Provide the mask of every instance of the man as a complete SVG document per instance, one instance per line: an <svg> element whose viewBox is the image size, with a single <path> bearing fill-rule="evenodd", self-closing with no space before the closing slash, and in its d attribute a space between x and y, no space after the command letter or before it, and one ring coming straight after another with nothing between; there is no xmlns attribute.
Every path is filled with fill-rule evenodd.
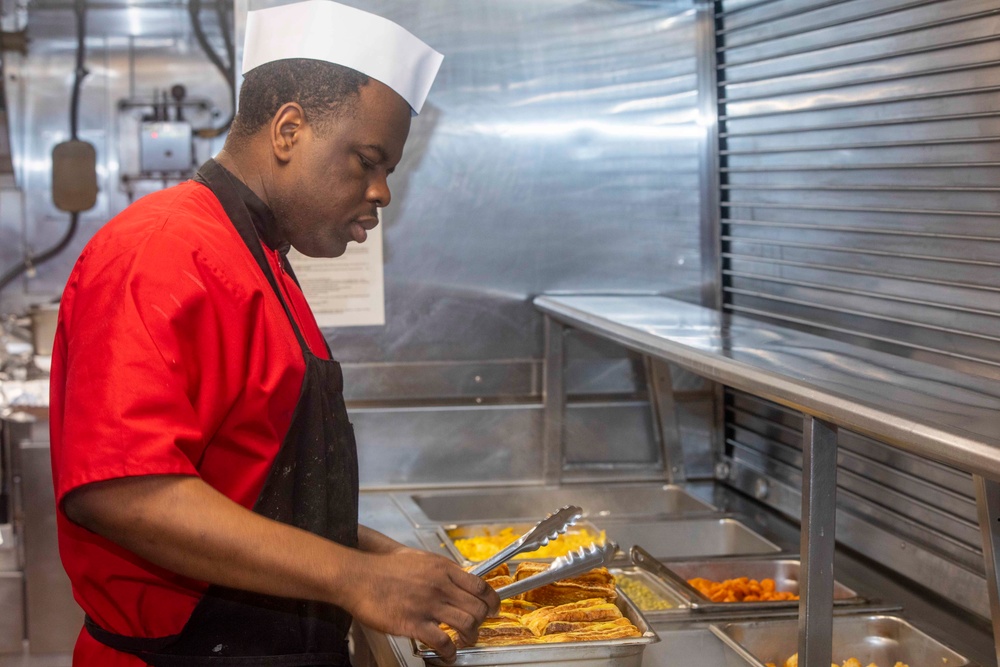
<svg viewBox="0 0 1000 667"><path fill-rule="evenodd" d="M456 649L438 623L448 623L471 645L482 620L499 605L495 591L445 558L413 549L357 524L357 462L353 431L344 408L342 376L284 258L290 244L310 256L338 256L350 241L361 243L391 199L387 179L401 159L412 113L420 111L441 57L394 23L324 0L311 1L250 13L239 111L223 151L200 169L197 179L139 200L95 235L74 267L63 297L52 368L51 433L61 555L88 621L77 642L73 664L110 667L143 665L348 665L346 636L352 617L377 630L417 638L452 660Z"/></svg>

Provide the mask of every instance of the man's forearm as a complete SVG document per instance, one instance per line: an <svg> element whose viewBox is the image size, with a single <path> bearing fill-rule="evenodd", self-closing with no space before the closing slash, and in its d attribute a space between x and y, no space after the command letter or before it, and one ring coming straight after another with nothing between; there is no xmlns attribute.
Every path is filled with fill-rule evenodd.
<svg viewBox="0 0 1000 667"><path fill-rule="evenodd" d="M351 578L347 572L359 553L291 526L265 518L235 503L196 477L174 476L152 476L120 479L91 485L74 491L64 502L64 508L70 519L155 564L183 576L224 586L277 596L337 602L342 597L340 589Z"/></svg>

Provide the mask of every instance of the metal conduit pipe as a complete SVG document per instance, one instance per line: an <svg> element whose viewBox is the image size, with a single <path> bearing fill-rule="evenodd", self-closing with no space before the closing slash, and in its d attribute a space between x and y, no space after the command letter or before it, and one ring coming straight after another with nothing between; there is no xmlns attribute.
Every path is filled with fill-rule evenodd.
<svg viewBox="0 0 1000 667"><path fill-rule="evenodd" d="M83 80L89 72L85 67L86 0L75 0L74 9L76 19L77 35L76 65L70 107L70 128L71 140L78 140L79 107L80 97ZM55 244L40 254L27 256L18 264L0 276L0 292L22 274L58 255L69 245L79 226L79 212L71 212L70 223L63 237Z"/></svg>

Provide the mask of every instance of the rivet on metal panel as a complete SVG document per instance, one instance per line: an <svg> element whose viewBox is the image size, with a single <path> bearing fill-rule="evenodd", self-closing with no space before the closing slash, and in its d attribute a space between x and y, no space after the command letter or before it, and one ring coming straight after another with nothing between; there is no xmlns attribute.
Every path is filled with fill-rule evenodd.
<svg viewBox="0 0 1000 667"><path fill-rule="evenodd" d="M714 472L716 479L721 480L725 480L729 478L730 472L730 466L727 462L719 462L715 465Z"/></svg>

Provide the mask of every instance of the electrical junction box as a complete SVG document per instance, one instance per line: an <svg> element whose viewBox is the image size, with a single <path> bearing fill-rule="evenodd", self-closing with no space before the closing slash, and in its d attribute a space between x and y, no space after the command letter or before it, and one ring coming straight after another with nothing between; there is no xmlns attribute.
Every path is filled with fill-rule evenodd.
<svg viewBox="0 0 1000 667"><path fill-rule="evenodd" d="M192 169L192 127L188 122L144 122L141 127L140 144L140 152L141 172L188 171Z"/></svg>

